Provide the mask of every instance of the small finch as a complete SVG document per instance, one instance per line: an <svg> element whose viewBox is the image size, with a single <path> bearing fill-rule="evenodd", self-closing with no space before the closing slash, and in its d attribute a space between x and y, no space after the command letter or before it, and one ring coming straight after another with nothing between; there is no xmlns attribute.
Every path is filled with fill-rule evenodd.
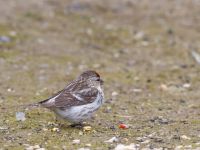
<svg viewBox="0 0 200 150"><path fill-rule="evenodd" d="M44 107L49 109L55 113L58 116L72 123L77 124L82 124L82 122L92 117L92 115L103 103L104 99L104 95L102 85L103 85L103 81L98 73L94 71L85 71L79 76L74 80L68 84L65 88L57 93L51 97L36 104Z"/></svg>

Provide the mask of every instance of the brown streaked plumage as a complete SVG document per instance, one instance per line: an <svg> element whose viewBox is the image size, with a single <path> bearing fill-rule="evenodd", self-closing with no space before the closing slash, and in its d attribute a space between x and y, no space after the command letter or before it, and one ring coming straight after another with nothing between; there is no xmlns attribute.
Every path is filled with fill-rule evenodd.
<svg viewBox="0 0 200 150"><path fill-rule="evenodd" d="M103 81L101 79L99 74L95 71L84 71L79 77L68 84L65 88L46 100L39 102L39 104L53 111L59 116L62 118L74 123L80 123L89 118L90 118L93 113L102 105L104 97L102 86Z"/></svg>

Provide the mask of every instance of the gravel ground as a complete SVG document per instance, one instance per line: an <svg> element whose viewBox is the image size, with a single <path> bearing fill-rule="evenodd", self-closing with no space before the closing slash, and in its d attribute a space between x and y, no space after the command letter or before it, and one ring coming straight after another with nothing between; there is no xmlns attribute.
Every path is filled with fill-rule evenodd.
<svg viewBox="0 0 200 150"><path fill-rule="evenodd" d="M82 150L95 149L114 149L118 150L127 149L200 149L200 72L200 66L198 62L200 51L200 0L171 0L167 1L161 0L150 1L146 0L74 0L61 1L51 0L5 0L0 0L0 7L0 86L0 149L4 150L11 149L22 149L33 150L56 149L71 150L78 149ZM106 102L90 122L92 129L86 130L75 128L70 128L68 122L64 122L64 126L60 127L56 121L53 113L46 109L40 108L25 110L19 106L37 102L50 96L61 89L71 80L83 71L88 69L93 69L100 73L105 82L104 91L105 89ZM15 112L23 112L26 116L20 121L16 120ZM127 125L126 129L118 128L121 123ZM196 55L192 55L194 51Z"/></svg>

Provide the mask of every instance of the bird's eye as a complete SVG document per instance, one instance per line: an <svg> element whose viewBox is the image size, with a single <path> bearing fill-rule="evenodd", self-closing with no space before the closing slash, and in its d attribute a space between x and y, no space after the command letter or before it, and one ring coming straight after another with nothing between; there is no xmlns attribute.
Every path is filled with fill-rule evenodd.
<svg viewBox="0 0 200 150"><path fill-rule="evenodd" d="M99 77L97 80L96 78L96 81L100 81Z"/></svg>

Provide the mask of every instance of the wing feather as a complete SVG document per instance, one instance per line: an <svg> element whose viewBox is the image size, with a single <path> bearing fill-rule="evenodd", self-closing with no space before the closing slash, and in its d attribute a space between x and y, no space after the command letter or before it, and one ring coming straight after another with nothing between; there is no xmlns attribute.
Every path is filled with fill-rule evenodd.
<svg viewBox="0 0 200 150"><path fill-rule="evenodd" d="M96 88L92 88L88 85L86 81L77 79L68 84L64 89L55 94L51 97L39 103L41 104L45 107L50 108L56 108L54 107L60 108L64 108L74 106L82 105L94 102L98 94L98 90Z"/></svg>
<svg viewBox="0 0 200 150"><path fill-rule="evenodd" d="M79 91L73 92L73 93L66 90L65 89L62 93L61 92L59 96L55 98L55 107L64 108L73 106L77 106L86 104L94 102L98 94L98 90L95 88L91 88L91 90L87 92L83 92Z"/></svg>

